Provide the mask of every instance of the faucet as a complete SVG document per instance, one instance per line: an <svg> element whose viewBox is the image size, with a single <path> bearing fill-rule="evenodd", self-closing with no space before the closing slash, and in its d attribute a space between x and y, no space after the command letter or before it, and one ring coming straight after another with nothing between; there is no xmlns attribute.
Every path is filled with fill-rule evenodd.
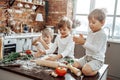
<svg viewBox="0 0 120 80"><path fill-rule="evenodd" d="M110 33L110 28L109 27L105 27L103 28L108 37L108 39L111 38ZM106 33L106 31L107 31L107 32Z"/></svg>

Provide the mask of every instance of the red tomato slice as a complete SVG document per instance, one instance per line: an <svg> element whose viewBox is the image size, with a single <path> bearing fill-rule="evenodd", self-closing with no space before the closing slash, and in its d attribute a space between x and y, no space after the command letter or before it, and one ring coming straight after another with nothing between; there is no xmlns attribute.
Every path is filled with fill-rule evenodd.
<svg viewBox="0 0 120 80"><path fill-rule="evenodd" d="M25 53L27 54L31 54L31 50L26 50Z"/></svg>
<svg viewBox="0 0 120 80"><path fill-rule="evenodd" d="M58 74L58 76L63 76L67 73L67 69L64 67L57 67L55 70L56 74Z"/></svg>

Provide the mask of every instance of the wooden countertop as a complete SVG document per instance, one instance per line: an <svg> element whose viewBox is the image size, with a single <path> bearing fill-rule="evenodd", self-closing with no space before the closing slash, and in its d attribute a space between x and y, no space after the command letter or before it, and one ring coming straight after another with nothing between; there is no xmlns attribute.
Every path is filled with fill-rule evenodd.
<svg viewBox="0 0 120 80"><path fill-rule="evenodd" d="M16 73L16 74L24 76L35 80L70 80L68 79L73 80L81 80L81 77L78 77L68 71L68 73L63 77L59 77L55 78L50 75L47 71L43 70L37 72L33 70L29 70L29 71L24 70L19 67L6 67L0 66L0 69L12 72L12 73ZM104 64L106 65L102 65L104 66L100 69L98 74L92 77L88 77L84 76L82 80L102 80L102 76L103 77L105 72L107 71L108 67L108 65Z"/></svg>

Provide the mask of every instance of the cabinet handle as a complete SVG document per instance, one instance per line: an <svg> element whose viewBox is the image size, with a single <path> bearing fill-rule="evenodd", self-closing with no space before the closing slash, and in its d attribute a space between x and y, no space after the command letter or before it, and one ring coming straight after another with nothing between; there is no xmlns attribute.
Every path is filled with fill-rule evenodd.
<svg viewBox="0 0 120 80"><path fill-rule="evenodd" d="M110 43L109 44L108 42L107 47L110 47Z"/></svg>

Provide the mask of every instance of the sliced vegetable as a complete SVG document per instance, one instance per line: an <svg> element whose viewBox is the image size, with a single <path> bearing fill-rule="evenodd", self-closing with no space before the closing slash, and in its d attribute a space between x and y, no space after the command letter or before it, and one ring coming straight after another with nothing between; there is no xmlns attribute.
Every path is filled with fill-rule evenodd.
<svg viewBox="0 0 120 80"><path fill-rule="evenodd" d="M30 50L26 50L25 53L27 54L31 54L33 52Z"/></svg>
<svg viewBox="0 0 120 80"><path fill-rule="evenodd" d="M67 73L67 69L64 67L57 67L55 70L55 71L58 76L63 76Z"/></svg>

